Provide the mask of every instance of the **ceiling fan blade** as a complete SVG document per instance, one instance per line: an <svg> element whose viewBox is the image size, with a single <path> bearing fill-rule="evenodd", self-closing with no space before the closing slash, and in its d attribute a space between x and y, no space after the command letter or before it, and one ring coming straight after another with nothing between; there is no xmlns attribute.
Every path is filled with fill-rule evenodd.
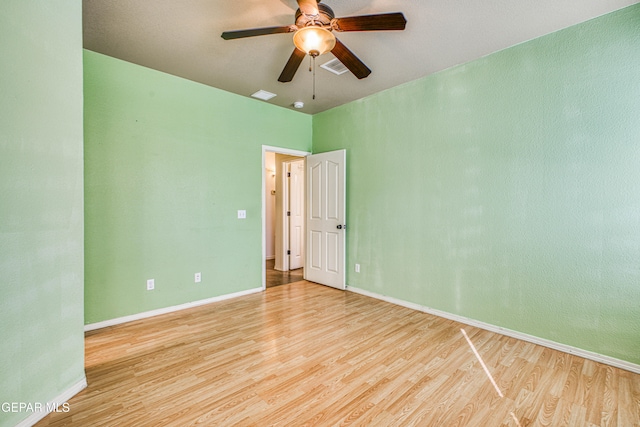
<svg viewBox="0 0 640 427"><path fill-rule="evenodd" d="M297 1L300 11L306 15L318 15L319 12L318 7L318 1L316 0L297 0Z"/></svg>
<svg viewBox="0 0 640 427"><path fill-rule="evenodd" d="M338 31L374 31L397 30L404 30L407 22L403 14L399 12L392 13L346 17L336 19L334 28Z"/></svg>
<svg viewBox="0 0 640 427"><path fill-rule="evenodd" d="M232 31L227 31L222 33L221 37L226 40L249 37L282 33L294 32L295 28L292 26L282 26L280 27L268 27L251 29Z"/></svg>
<svg viewBox="0 0 640 427"><path fill-rule="evenodd" d="M298 69L302 61L306 55L306 53L294 47L294 50L277 81L285 83L292 81L292 80Z"/></svg>
<svg viewBox="0 0 640 427"><path fill-rule="evenodd" d="M335 47L330 52L347 67L358 79L362 79L368 76L372 71L341 42L337 38Z"/></svg>

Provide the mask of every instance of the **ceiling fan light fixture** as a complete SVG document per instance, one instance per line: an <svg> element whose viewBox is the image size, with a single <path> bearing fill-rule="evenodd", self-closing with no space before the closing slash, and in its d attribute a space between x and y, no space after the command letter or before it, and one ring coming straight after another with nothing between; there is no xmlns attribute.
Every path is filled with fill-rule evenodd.
<svg viewBox="0 0 640 427"><path fill-rule="evenodd" d="M294 45L300 50L314 57L324 54L331 51L335 47L336 39L332 32L324 28L317 26L307 26L295 32L293 39Z"/></svg>

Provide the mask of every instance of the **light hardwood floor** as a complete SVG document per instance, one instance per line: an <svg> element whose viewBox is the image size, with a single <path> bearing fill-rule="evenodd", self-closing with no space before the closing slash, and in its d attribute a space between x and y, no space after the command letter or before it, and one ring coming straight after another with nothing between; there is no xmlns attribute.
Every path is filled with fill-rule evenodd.
<svg viewBox="0 0 640 427"><path fill-rule="evenodd" d="M370 426L640 426L640 375L356 294L301 281L268 289L264 292L86 333L86 371L89 387L69 401L71 412L51 414L37 426L232 426L322 426L345 425ZM486 371L472 349L471 344L483 360Z"/></svg>
<svg viewBox="0 0 640 427"><path fill-rule="evenodd" d="M265 260L266 280L266 287L268 288L281 285L283 284L287 284L302 280L303 280L304 269L300 268L295 270L285 271L279 271L274 269L275 260Z"/></svg>

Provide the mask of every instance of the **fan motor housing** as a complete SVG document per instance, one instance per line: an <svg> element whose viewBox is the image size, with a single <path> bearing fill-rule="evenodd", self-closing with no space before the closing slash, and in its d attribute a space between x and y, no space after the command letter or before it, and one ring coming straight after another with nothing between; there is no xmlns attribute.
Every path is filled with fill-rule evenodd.
<svg viewBox="0 0 640 427"><path fill-rule="evenodd" d="M319 12L317 16L308 16L304 14L298 8L295 15L295 25L300 28L307 26L311 24L318 24L324 26L330 26L331 22L335 17L333 10L328 6L322 3L317 4Z"/></svg>

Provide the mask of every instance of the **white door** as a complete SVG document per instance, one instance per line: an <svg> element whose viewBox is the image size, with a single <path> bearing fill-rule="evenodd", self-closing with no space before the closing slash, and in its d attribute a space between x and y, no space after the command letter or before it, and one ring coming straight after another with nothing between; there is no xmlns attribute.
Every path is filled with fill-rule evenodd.
<svg viewBox="0 0 640 427"><path fill-rule="evenodd" d="M290 250L289 261L289 269L292 270L304 267L304 160L298 161L289 163L289 216L289 246Z"/></svg>
<svg viewBox="0 0 640 427"><path fill-rule="evenodd" d="M307 156L306 161L307 202L306 211L306 260L304 274L307 280L345 290L345 191L346 149L330 152Z"/></svg>

